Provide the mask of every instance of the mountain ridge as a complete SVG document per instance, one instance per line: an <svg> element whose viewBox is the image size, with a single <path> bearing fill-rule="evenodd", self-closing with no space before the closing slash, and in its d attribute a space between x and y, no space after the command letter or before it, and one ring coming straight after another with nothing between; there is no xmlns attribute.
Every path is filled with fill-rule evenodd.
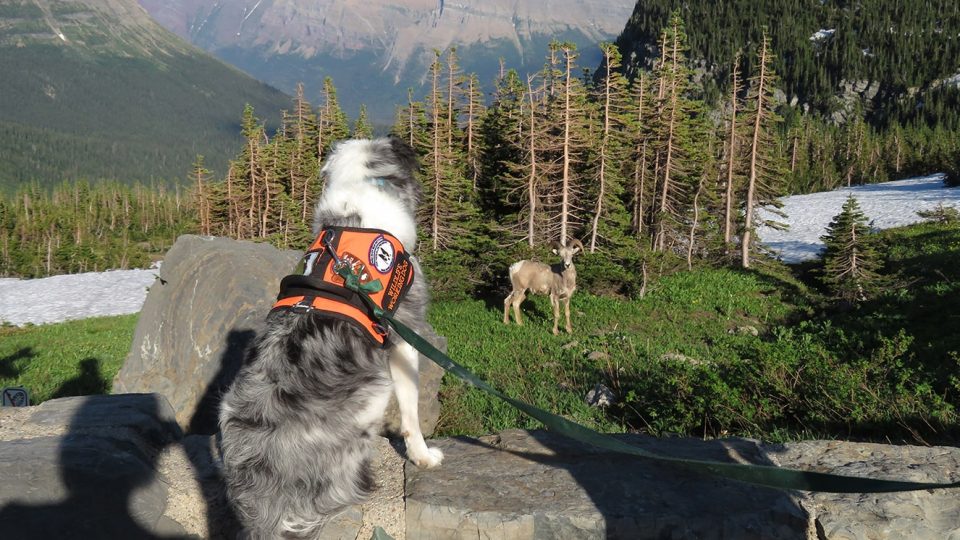
<svg viewBox="0 0 960 540"><path fill-rule="evenodd" d="M207 166L222 172L240 144L239 125L244 103L251 102L264 117L274 118L279 110L291 106L289 97L222 62L159 26L134 0L5 0L0 7L0 94L6 98L0 102L0 151L8 157L0 168L0 189L8 190L33 179L47 185L61 180L111 178L125 181L159 179L174 181L186 177L197 154L207 156Z"/></svg>
<svg viewBox="0 0 960 540"><path fill-rule="evenodd" d="M382 122L392 119L394 105L405 102L407 87L413 87L417 96L434 51L456 46L465 72L477 71L484 86L492 83L502 55L508 68L535 71L543 65L551 37L577 42L585 56L582 65L596 65L601 55L594 45L604 40L612 40L622 29L634 7L632 0L551 0L536 3L508 0L446 2L433 0L405 0L360 2L353 0L246 0L229 6L215 0L140 0L141 5L162 25L200 47L268 83L291 93L298 82L304 82L308 93L319 94L323 77L332 76L338 87L352 90L340 98L351 116L362 102Z"/></svg>

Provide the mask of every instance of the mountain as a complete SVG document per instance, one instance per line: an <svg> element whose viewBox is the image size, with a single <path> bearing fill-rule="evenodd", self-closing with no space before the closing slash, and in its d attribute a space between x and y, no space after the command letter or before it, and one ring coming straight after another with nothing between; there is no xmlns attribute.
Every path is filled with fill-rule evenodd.
<svg viewBox="0 0 960 540"><path fill-rule="evenodd" d="M776 58L773 66L780 77L785 100L803 109L812 109L840 122L859 113L878 124L919 121L930 124L950 122L953 129L960 128L960 102L955 91L960 85L960 11L957 0L934 0L909 4L899 0L860 0L853 2L834 0L684 0L644 0L637 2L634 13L616 42L626 59L633 58L626 70L633 75L640 66L649 69L659 54L656 43L672 12L678 9L685 23L691 58L705 76L706 97L714 100L728 85L730 66L737 50L746 52L743 73L750 73L751 48L755 48L766 27Z"/></svg>
<svg viewBox="0 0 960 540"><path fill-rule="evenodd" d="M217 0L139 0L161 25L260 79L291 93L298 82L304 82L308 97L319 97L324 76L331 76L340 92L340 100L349 115L356 116L357 108L364 102L372 118L381 124L391 122L396 104L407 103L407 89L413 87L416 99L422 97L421 85L435 49L443 50L456 45L464 72L476 72L489 92L499 68L499 58L504 57L506 67L534 71L543 67L551 38L576 42L582 53L579 65L596 66L600 58L597 42L613 39L623 28L634 6L634 0L462 0L456 3L439 0L241 0L229 3Z"/></svg>
<svg viewBox="0 0 960 540"><path fill-rule="evenodd" d="M261 117L275 119L280 109L292 106L289 97L216 59L156 24L134 0L0 0L0 167L0 189L8 190L20 182L37 180L45 184L78 178L111 178L124 181L185 179L197 154L205 155L207 166L222 174L240 144L240 119L245 103L252 103Z"/></svg>

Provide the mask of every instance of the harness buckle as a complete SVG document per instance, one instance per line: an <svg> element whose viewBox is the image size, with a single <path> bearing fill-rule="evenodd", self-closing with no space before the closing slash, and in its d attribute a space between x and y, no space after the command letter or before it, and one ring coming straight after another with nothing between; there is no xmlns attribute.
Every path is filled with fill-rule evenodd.
<svg viewBox="0 0 960 540"><path fill-rule="evenodd" d="M309 312L309 311L313 310L312 304L315 297L306 297L306 296L299 301L291 306L290 305L290 309L295 312L300 314Z"/></svg>

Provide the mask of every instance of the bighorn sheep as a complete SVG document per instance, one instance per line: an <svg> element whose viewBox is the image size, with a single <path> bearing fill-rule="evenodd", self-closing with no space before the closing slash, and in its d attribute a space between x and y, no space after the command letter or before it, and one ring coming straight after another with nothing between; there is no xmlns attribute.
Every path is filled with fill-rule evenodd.
<svg viewBox="0 0 960 540"><path fill-rule="evenodd" d="M557 335L560 312L560 301L564 302L566 322L566 331L572 334L569 301L576 288L576 270L573 264L573 257L584 249L582 243L575 239L570 239L565 246L555 241L552 252L562 257L560 262L549 266L539 262L522 260L510 265L509 274L512 285L512 292L504 299L504 324L510 324L509 311L512 304L516 324L522 325L520 306L526 296L527 289L532 293L549 294L554 314L553 334Z"/></svg>

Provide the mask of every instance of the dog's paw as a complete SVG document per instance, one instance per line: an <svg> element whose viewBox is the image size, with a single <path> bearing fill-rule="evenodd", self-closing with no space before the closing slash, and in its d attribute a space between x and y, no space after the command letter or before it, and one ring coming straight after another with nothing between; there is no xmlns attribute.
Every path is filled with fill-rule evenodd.
<svg viewBox="0 0 960 540"><path fill-rule="evenodd" d="M441 464L444 456L443 452L440 449L428 447L426 452L424 455L413 457L412 461L417 467L427 469L435 467Z"/></svg>

